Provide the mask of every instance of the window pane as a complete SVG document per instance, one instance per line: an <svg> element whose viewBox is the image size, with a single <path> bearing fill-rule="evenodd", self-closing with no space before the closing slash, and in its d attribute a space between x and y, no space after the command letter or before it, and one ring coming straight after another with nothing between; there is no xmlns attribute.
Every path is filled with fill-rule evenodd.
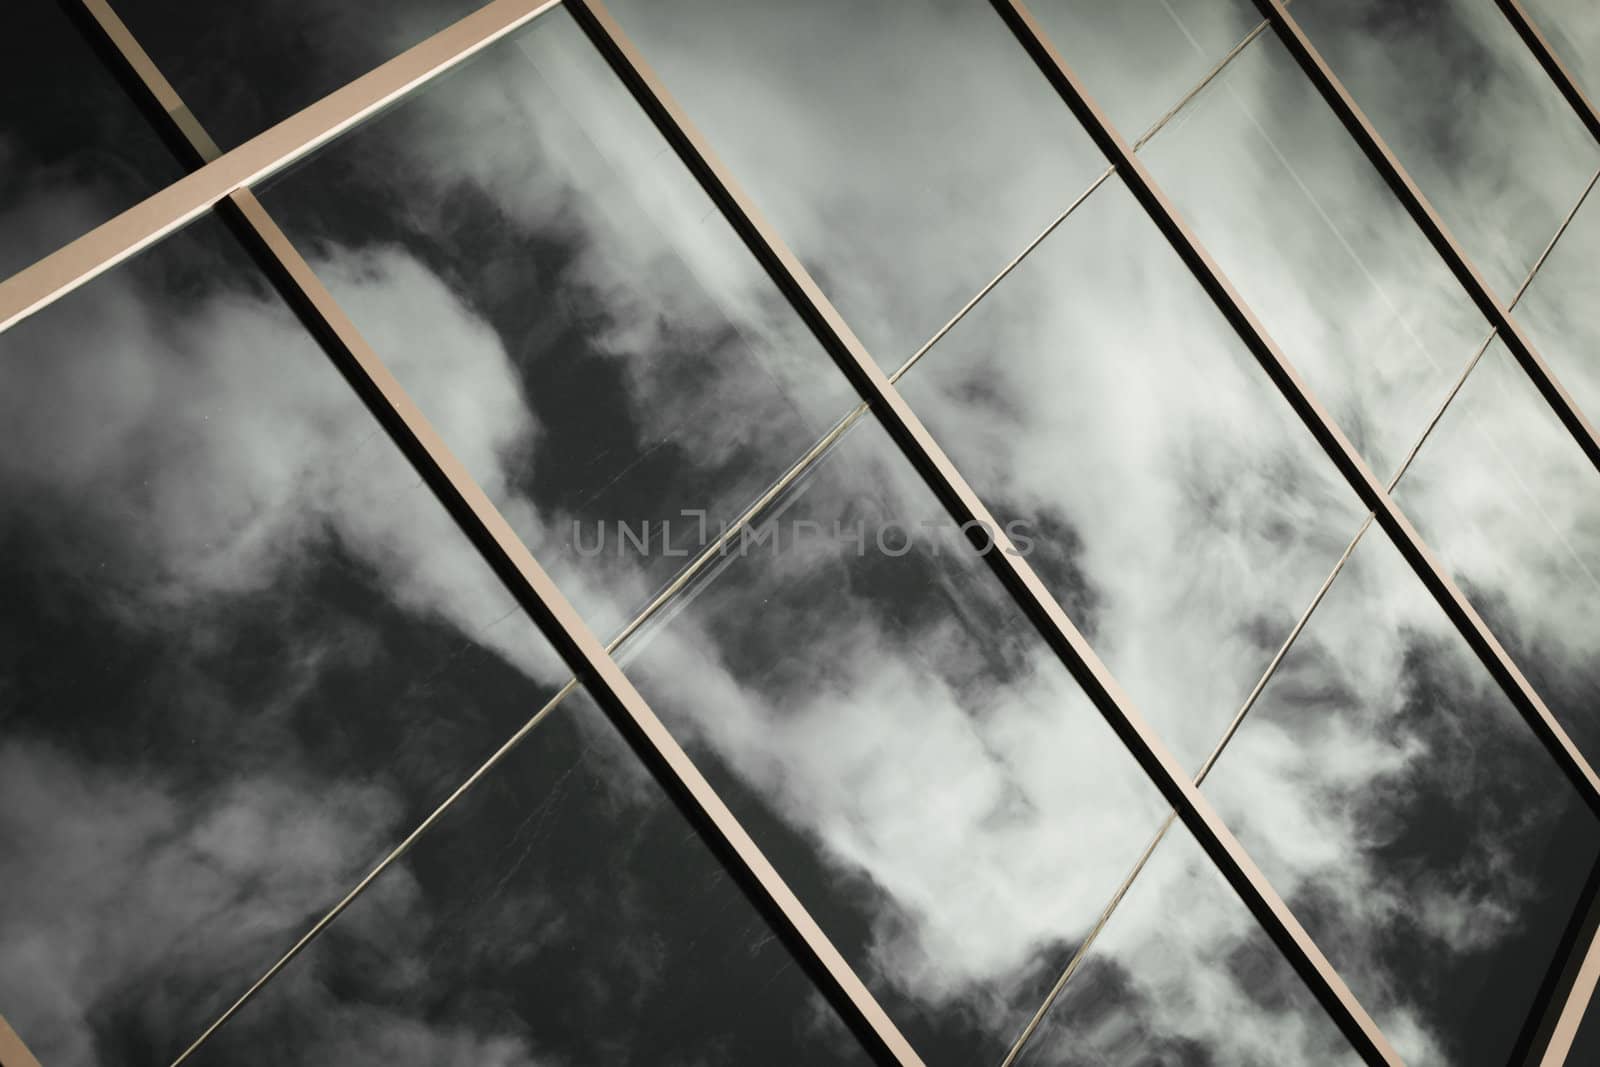
<svg viewBox="0 0 1600 1067"><path fill-rule="evenodd" d="M1180 822L1164 838L1019 1058L1019 1067L1139 1067L1147 1065L1218 1064L1233 1067L1327 1067L1361 1062L1308 989Z"/></svg>
<svg viewBox="0 0 1600 1067"><path fill-rule="evenodd" d="M867 420L853 428L804 486L775 506L761 542L741 542L719 575L697 588L674 617L625 650L625 666L927 1062L940 1065L998 1063L1167 810L1143 773L878 425Z"/></svg>
<svg viewBox="0 0 1600 1067"><path fill-rule="evenodd" d="M1600 13L1589 0L1522 0L1524 8L1593 104L1600 90Z"/></svg>
<svg viewBox="0 0 1600 1067"><path fill-rule="evenodd" d="M1514 310L1516 319L1529 332L1531 341L1592 424L1600 415L1600 333L1600 317L1595 316L1596 298L1595 262L1600 253L1600 196L1591 191L1532 282L1526 294Z"/></svg>
<svg viewBox="0 0 1600 1067"><path fill-rule="evenodd" d="M851 0L671 0L623 0L613 5L619 22L875 356L888 369L903 363L1105 168L1104 160L990 6L965 0L899 0L866 4Z"/></svg>
<svg viewBox="0 0 1600 1067"><path fill-rule="evenodd" d="M195 1061L201 1065L398 1064L408 1067L601 1063L623 1065L867 1064L871 1062L802 970L581 689L446 815L395 868L389 870L205 1047Z"/></svg>
<svg viewBox="0 0 1600 1067"><path fill-rule="evenodd" d="M1133 142L1195 86L1263 20L1249 0L1161 3L1143 0L1121 3L1105 3L1092 0L1038 0L1028 6L1056 47L1127 140Z"/></svg>
<svg viewBox="0 0 1600 1067"><path fill-rule="evenodd" d="M1364 537L1203 788L1408 1064L1506 1064L1600 851L1600 829L1590 811L1380 530Z"/></svg>
<svg viewBox="0 0 1600 1067"><path fill-rule="evenodd" d="M387 0L381 5L352 4L341 0L295 0L294 4L257 0L221 4L210 0L116 0L116 10L219 147L229 149L302 109L486 4L487 0Z"/></svg>
<svg viewBox="0 0 1600 1067"><path fill-rule="evenodd" d="M208 217L0 335L0 741L0 1008L44 1063L167 1062L534 711L567 676L541 636L223 227ZM436 294L412 293L424 313L446 322L470 323L470 313ZM493 435L492 412L461 419L462 433Z"/></svg>
<svg viewBox="0 0 1600 1067"><path fill-rule="evenodd" d="M1600 587L1600 477L1503 346L1496 342L1473 372L1398 488L1398 500L1439 554L1553 712L1591 761L1600 761L1600 628L1594 626Z"/></svg>
<svg viewBox="0 0 1600 1067"><path fill-rule="evenodd" d="M1113 181L1103 187L901 380L901 389L1001 520L1026 522L1032 546L1030 561L1147 717L1188 767L1198 768L1336 561L1362 516L1352 495L1256 363L1124 186Z"/></svg>
<svg viewBox="0 0 1600 1067"><path fill-rule="evenodd" d="M1478 0L1429 0L1397 5L1385 0L1301 0L1292 12L1501 297L1508 300L1600 162L1600 150L1496 7Z"/></svg>
<svg viewBox="0 0 1600 1067"><path fill-rule="evenodd" d="M602 635L621 627L712 537L854 406L857 398L842 375L564 10L557 10L298 168L267 191L263 200L310 253L318 273L432 420L467 424L472 436L441 425L443 436ZM405 312L415 293L459 309L449 320Z"/></svg>
<svg viewBox="0 0 1600 1067"><path fill-rule="evenodd" d="M1489 329L1416 226L1274 35L1268 34L1254 42L1185 113L1184 121L1154 140L1144 153L1153 171L1214 257L1380 478L1391 477Z"/></svg>
<svg viewBox="0 0 1600 1067"><path fill-rule="evenodd" d="M57 3L47 0L23 0L7 5L0 27L0 279L9 276L124 210L182 174L181 168Z"/></svg>

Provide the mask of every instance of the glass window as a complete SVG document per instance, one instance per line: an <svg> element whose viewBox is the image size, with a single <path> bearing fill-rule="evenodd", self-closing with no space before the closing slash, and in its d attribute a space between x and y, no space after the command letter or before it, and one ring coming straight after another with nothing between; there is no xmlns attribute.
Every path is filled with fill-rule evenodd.
<svg viewBox="0 0 1600 1067"><path fill-rule="evenodd" d="M1485 322L1415 225L1276 37L1268 34L1253 42L1182 116L1144 151L1148 165L1219 264L1381 480L1391 478L1487 333Z"/></svg>
<svg viewBox="0 0 1600 1067"><path fill-rule="evenodd" d="M1600 630L1593 624L1600 601L1600 477L1504 347L1497 341L1483 357L1398 487L1397 499L1455 576L1541 696L1591 762L1600 761Z"/></svg>
<svg viewBox="0 0 1600 1067"><path fill-rule="evenodd" d="M1204 785L1204 790L1408 1064L1506 1064L1600 852L1600 831L1594 816L1382 532L1373 528L1361 541Z"/></svg>
<svg viewBox="0 0 1600 1067"><path fill-rule="evenodd" d="M1600 150L1496 6L1476 0L1428 0L1400 5L1381 0L1300 0L1292 12L1502 299L1509 299L1600 162Z"/></svg>
<svg viewBox="0 0 1600 1067"><path fill-rule="evenodd" d="M530 547L603 637L621 628L699 550L856 404L850 385L566 12L559 8L293 170L265 191L262 200L306 250L320 276ZM458 310L452 318L431 317L422 295Z"/></svg>
<svg viewBox="0 0 1600 1067"><path fill-rule="evenodd" d="M755 0L621 0L613 5L618 21L880 363L891 369L909 357L1104 170L1105 161L991 7L966 0L892 0L888 2Z"/></svg>
<svg viewBox="0 0 1600 1067"><path fill-rule="evenodd" d="M297 0L292 4L260 0L226 3L208 0L116 0L116 10L216 143L225 150L242 143L483 6L488 0L387 0L380 6L347 3L342 0Z"/></svg>
<svg viewBox="0 0 1600 1067"><path fill-rule="evenodd" d="M1593 265L1600 254L1600 197L1592 189L1514 310L1515 317L1524 328L1536 349L1593 425L1600 416L1600 338L1600 321L1594 313L1598 289Z"/></svg>
<svg viewBox="0 0 1600 1067"><path fill-rule="evenodd" d="M741 1067L748 1064L867 1064L871 1062L790 954L581 689L458 803L303 953L200 1049L196 1064L250 1067L289 1064L506 1065L602 1063L643 1067Z"/></svg>
<svg viewBox="0 0 1600 1067"><path fill-rule="evenodd" d="M0 1008L44 1063L168 1061L537 708L568 677L544 639L220 223L209 216L0 335L0 650ZM433 320L469 328L472 314L443 296L410 293ZM486 406L464 420L463 432L492 443L506 423ZM449 373L471 381L474 352L463 350Z"/></svg>
<svg viewBox="0 0 1600 1067"><path fill-rule="evenodd" d="M1151 1064L1223 1064L1250 1067L1351 1065L1361 1062L1312 994L1180 822L1164 837L1017 1060L1019 1067L1139 1067Z"/></svg>
<svg viewBox="0 0 1600 1067"><path fill-rule="evenodd" d="M1600 12L1587 0L1522 0L1523 7L1593 105L1600 92Z"/></svg>
<svg viewBox="0 0 1600 1067"><path fill-rule="evenodd" d="M1202 80L1233 49L1264 20L1249 0L1154 2L1147 0L1107 4L1093 0L1036 0L1028 6L1056 48L1130 144L1135 141Z"/></svg>
<svg viewBox="0 0 1600 1067"><path fill-rule="evenodd" d="M1363 514L1353 495L1229 326L1121 182L1107 182L900 381L901 390L1001 521L1027 524L1032 564L1134 700L1186 765L1198 768L1340 555Z"/></svg>
<svg viewBox="0 0 1600 1067"><path fill-rule="evenodd" d="M623 647L624 666L925 1060L934 1066L999 1062L1167 811L1153 786L878 424L858 423L805 481L776 504L754 538L730 551L723 570L694 588L672 618Z"/></svg>
<svg viewBox="0 0 1600 1067"><path fill-rule="evenodd" d="M184 172L58 4L49 0L22 0L7 5L0 31L0 279L13 274L138 202Z"/></svg>

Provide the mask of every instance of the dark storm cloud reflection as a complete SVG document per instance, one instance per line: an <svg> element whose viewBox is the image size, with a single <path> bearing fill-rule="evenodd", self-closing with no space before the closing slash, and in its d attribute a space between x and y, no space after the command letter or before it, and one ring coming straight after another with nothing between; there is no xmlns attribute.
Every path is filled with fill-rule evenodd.
<svg viewBox="0 0 1600 1067"><path fill-rule="evenodd" d="M8 597L0 626L0 1008L46 1063L167 1063L402 836L545 701L565 673L538 634L348 388L213 221L202 221L0 337L4 571ZM264 1007L223 1062L564 1063L604 1047L612 1062L833 1062L855 1053L805 978L601 721L573 708L558 729L537 731L481 801L435 832L413 862L380 878L325 952L283 976L287 1007ZM402 299L445 334L458 360L436 372L460 380L488 332L437 283L365 296L365 307ZM469 455L492 452L505 423L486 402L436 416Z"/></svg>
<svg viewBox="0 0 1600 1067"><path fill-rule="evenodd" d="M431 418L472 411L488 390L508 432L493 447L463 455L468 466L598 632L607 636L633 617L700 544L698 509L713 536L855 405L852 390L568 15L558 9L268 187L263 199L310 252L330 287ZM445 289L481 321L481 340L494 354L477 362L427 318L393 313L407 302L374 303L372 297L414 287ZM648 524L653 549L577 552L617 523ZM473 443L446 431L446 441L461 451ZM662 549L663 523L673 532L670 552Z"/></svg>
<svg viewBox="0 0 1600 1067"><path fill-rule="evenodd" d="M1411 1064L1493 1064L1506 1062L1600 849L1600 829L1574 790L1387 540L1376 530L1364 538L1204 789L1402 1055Z"/></svg>
<svg viewBox="0 0 1600 1067"><path fill-rule="evenodd" d="M320 0L252 0L242 3L216 3L211 0L118 0L114 8L219 146L225 149L236 146L486 4L487 0Z"/></svg>
<svg viewBox="0 0 1600 1067"><path fill-rule="evenodd" d="M54 0L23 0L7 7L0 43L0 279L10 275L124 210L182 174L178 165Z"/></svg>
<svg viewBox="0 0 1600 1067"><path fill-rule="evenodd" d="M1468 0L1415 0L1400 5L1381 0L1299 0L1292 9L1295 16L1501 297L1508 300L1600 162L1600 150L1495 5Z"/></svg>

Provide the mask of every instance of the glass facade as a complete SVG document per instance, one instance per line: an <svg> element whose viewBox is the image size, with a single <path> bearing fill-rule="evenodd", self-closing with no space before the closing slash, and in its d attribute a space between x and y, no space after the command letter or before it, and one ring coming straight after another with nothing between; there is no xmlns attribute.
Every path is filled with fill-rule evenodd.
<svg viewBox="0 0 1600 1067"><path fill-rule="evenodd" d="M1588 269L1599 223L1598 17L1557 0L781 3L776 0L413 0L387 5L20 0L0 37L0 684L0 1067L139 1064L1234 1065L1588 1063L1600 1038L1600 564L1600 384Z"/></svg>

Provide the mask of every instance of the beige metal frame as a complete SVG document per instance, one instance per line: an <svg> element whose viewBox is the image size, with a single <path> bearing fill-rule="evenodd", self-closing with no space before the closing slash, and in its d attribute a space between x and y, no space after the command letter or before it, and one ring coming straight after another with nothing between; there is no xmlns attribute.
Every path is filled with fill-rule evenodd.
<svg viewBox="0 0 1600 1067"><path fill-rule="evenodd" d="M39 1063L18 1035L9 1025L3 1015L0 1015L0 1067L40 1067Z"/></svg>
<svg viewBox="0 0 1600 1067"><path fill-rule="evenodd" d="M860 981L608 655L644 618L602 647L248 190L249 186L302 157L359 121L531 20L560 0L497 0L228 153L221 153L104 0L80 0L203 166L174 184L0 284L0 330L50 303L217 205L274 268L274 279L309 320L352 382L566 659L743 879L778 921L878 1056L902 1063L921 1062ZM1600 782L1495 640L1230 286L1045 38L1020 0L994 0L1003 16L1201 282L1586 798L1596 804ZM956 518L998 525L892 385L948 329L948 325L892 376L885 375L676 105L598 0L569 0L567 5L856 386L864 402L788 474L808 467L853 422L872 409ZM1002 538L986 557L1204 848L1368 1062L1399 1063L1391 1046L1180 766L1173 760L1041 582ZM218 1021L224 1021L558 702L559 694ZM1518 355L1593 461L1598 455L1593 431L1528 345ZM1522 341L1520 332L1457 248L1451 266L1503 335ZM955 316L957 321L1078 204L1081 197ZM1276 0L1257 1L1281 35L1288 15ZM1582 968L1600 975L1600 947L1592 947ZM745 513L747 518L776 495L777 486ZM1447 261L1455 244L1439 223ZM6 1057L0 1020L0 1063L14 1067Z"/></svg>
<svg viewBox="0 0 1600 1067"><path fill-rule="evenodd" d="M994 545L984 556L1172 807L1362 1055L1373 1063L1399 1064L1397 1054L1274 889L1147 723L1026 561L1014 549L994 518L786 245L739 186L599 0L568 0L567 4L772 277L838 363L958 523L973 522L994 533Z"/></svg>
<svg viewBox="0 0 1600 1067"><path fill-rule="evenodd" d="M921 1060L724 802L630 682L476 482L403 389L316 274L248 188L238 188L217 205L392 436L574 672L575 677L392 852L196 1038L175 1062L183 1063L336 918L380 873L398 859L465 791L473 786L581 682L619 727L805 965L875 1057L910 1067L920 1067ZM200 160L216 150L208 135L105 0L81 0L95 24L175 128ZM424 66L435 74L483 47L455 40L454 26L417 48L435 48L443 38L451 50ZM502 35L552 5L511 7L496 36ZM413 50L385 66L410 71ZM305 141L312 146L327 139L313 135Z"/></svg>

